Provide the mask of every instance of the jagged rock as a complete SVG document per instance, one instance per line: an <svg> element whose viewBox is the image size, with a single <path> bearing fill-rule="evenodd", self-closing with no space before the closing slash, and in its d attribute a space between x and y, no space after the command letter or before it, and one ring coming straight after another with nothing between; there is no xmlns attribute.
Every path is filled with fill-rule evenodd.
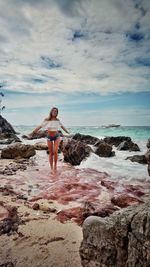
<svg viewBox="0 0 150 267"><path fill-rule="evenodd" d="M60 147L62 152L63 152L64 157L64 161L68 162L73 165L80 165L81 161L90 155L90 153L92 150L90 147L82 142L74 140L75 139L67 139L67 141L66 142L62 142Z"/></svg>
<svg viewBox="0 0 150 267"><path fill-rule="evenodd" d="M140 151L140 149L137 144L136 144L131 141L124 141L122 142L121 142L117 148L119 150L123 150L136 151Z"/></svg>
<svg viewBox="0 0 150 267"><path fill-rule="evenodd" d="M107 143L111 145L115 145L116 147L124 141L129 141L127 142L131 141L131 138L129 137L122 136L119 136L115 137L105 137L103 140Z"/></svg>
<svg viewBox="0 0 150 267"><path fill-rule="evenodd" d="M125 266L131 267L135 266L140 267L150 267L150 198L146 203L136 206L129 207L113 213L110 217L102 218L95 216L91 216L87 218L84 222L83 227L83 240L80 247L80 252L81 262L83 267L127 267Z"/></svg>
<svg viewBox="0 0 150 267"><path fill-rule="evenodd" d="M147 164L147 159L146 161L145 155L132 155L134 156L127 157L126 160L128 160L128 159L132 161L132 162L136 162L142 164Z"/></svg>
<svg viewBox="0 0 150 267"><path fill-rule="evenodd" d="M7 133L0 133L0 144L4 145L16 142L21 142L21 140L13 133L9 133L5 132Z"/></svg>
<svg viewBox="0 0 150 267"><path fill-rule="evenodd" d="M95 153L101 157L110 157L114 155L115 153L116 152L112 153L112 146L104 142L100 142L99 145L98 145L96 150Z"/></svg>
<svg viewBox="0 0 150 267"><path fill-rule="evenodd" d="M147 148L150 148L150 137L147 142Z"/></svg>
<svg viewBox="0 0 150 267"><path fill-rule="evenodd" d="M100 139L97 138L89 135L85 135L78 133L76 134L72 137L72 139L83 142L83 143L92 145L96 145L97 141L98 143Z"/></svg>
<svg viewBox="0 0 150 267"><path fill-rule="evenodd" d="M28 145L17 143L13 144L11 144L7 146L8 147L2 149L1 156L1 158L6 158L10 159L17 158L29 158L35 155L36 153L34 147L32 145Z"/></svg>

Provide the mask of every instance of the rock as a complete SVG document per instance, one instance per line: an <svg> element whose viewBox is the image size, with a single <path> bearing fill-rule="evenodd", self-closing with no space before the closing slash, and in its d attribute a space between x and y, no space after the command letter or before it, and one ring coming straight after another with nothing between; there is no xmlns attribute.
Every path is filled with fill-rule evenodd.
<svg viewBox="0 0 150 267"><path fill-rule="evenodd" d="M48 150L48 147L46 143L42 142L38 142L33 145L36 150Z"/></svg>
<svg viewBox="0 0 150 267"><path fill-rule="evenodd" d="M146 160L147 164L150 164L150 149L148 149L144 156Z"/></svg>
<svg viewBox="0 0 150 267"><path fill-rule="evenodd" d="M45 138L47 135L47 131L41 131L43 130L39 131L36 133L31 137L30 137L27 135L22 135L22 138L29 140L36 139Z"/></svg>
<svg viewBox="0 0 150 267"><path fill-rule="evenodd" d="M6 158L10 159L15 158L29 158L35 155L36 153L34 147L32 145L28 145L17 143L13 144L11 144L7 146L8 147L2 149L1 158Z"/></svg>
<svg viewBox="0 0 150 267"><path fill-rule="evenodd" d="M21 142L21 140L13 133L9 133L5 132L7 133L0 133L0 144L5 145L10 144L16 142Z"/></svg>
<svg viewBox="0 0 150 267"><path fill-rule="evenodd" d="M82 134L79 133L75 134L72 138L72 139L85 143L85 144L96 145L97 141L98 143L100 139L97 138L89 135L84 135Z"/></svg>
<svg viewBox="0 0 150 267"><path fill-rule="evenodd" d="M0 133L9 133L16 134L16 132L9 122L4 118L0 115Z"/></svg>
<svg viewBox="0 0 150 267"><path fill-rule="evenodd" d="M0 267L15 267L15 266L12 262L8 262L6 263L0 264Z"/></svg>
<svg viewBox="0 0 150 267"><path fill-rule="evenodd" d="M112 154L112 146L104 142L100 142L99 145L98 145L96 150L95 153L101 157L110 157L115 154Z"/></svg>
<svg viewBox="0 0 150 267"><path fill-rule="evenodd" d="M116 147L124 141L129 141L127 142L131 141L131 138L129 137L122 136L119 136L115 137L106 137L102 140L111 145L117 146Z"/></svg>
<svg viewBox="0 0 150 267"><path fill-rule="evenodd" d="M34 203L32 207L33 210L39 210L40 206L38 203Z"/></svg>
<svg viewBox="0 0 150 267"><path fill-rule="evenodd" d="M62 142L61 146L61 150L63 153L64 157L64 161L68 162L73 165L80 165L81 161L90 155L90 154L92 150L89 146L82 142L74 140L75 139L69 139L65 142Z"/></svg>
<svg viewBox="0 0 150 267"><path fill-rule="evenodd" d="M83 240L80 247L80 252L81 262L83 267L127 267L125 266L131 267L135 266L140 267L150 267L150 199L146 203L133 207L129 207L118 212L113 213L110 217L102 218L95 216L91 216L87 218L84 222L83 227Z"/></svg>
<svg viewBox="0 0 150 267"><path fill-rule="evenodd" d="M147 144L147 147L149 150L150 146L150 139L149 137Z"/></svg>
<svg viewBox="0 0 150 267"><path fill-rule="evenodd" d="M18 214L17 209L16 207L8 206L4 208L7 208L8 212L8 216L4 220L0 222L0 235L5 234L10 234L10 233L15 231L17 232L19 224L22 223L22 222L19 217Z"/></svg>
<svg viewBox="0 0 150 267"><path fill-rule="evenodd" d="M126 160L131 160L132 162L136 162L142 164L147 164L147 163L146 159L144 155L132 155L134 156L127 157Z"/></svg>
<svg viewBox="0 0 150 267"><path fill-rule="evenodd" d="M132 196L131 196L127 194L124 193L124 194L114 196L111 198L111 202L115 205L119 207L124 208L131 205L141 203L143 202L136 197Z"/></svg>
<svg viewBox="0 0 150 267"><path fill-rule="evenodd" d="M136 144L131 141L124 141L122 142L121 142L117 148L119 150L123 150L136 151L140 151L140 149L137 144Z"/></svg>
<svg viewBox="0 0 150 267"><path fill-rule="evenodd" d="M150 176L150 163L148 166L148 170L147 168L149 176Z"/></svg>

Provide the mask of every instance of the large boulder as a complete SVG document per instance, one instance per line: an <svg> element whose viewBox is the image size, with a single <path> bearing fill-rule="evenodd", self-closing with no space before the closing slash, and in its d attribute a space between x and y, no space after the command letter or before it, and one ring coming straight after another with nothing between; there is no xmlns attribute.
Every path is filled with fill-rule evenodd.
<svg viewBox="0 0 150 267"><path fill-rule="evenodd" d="M17 143L16 143L8 145L6 148L3 148L1 154L1 158L13 159L18 158L29 158L35 155L36 153L34 147L32 145L28 145Z"/></svg>
<svg viewBox="0 0 150 267"><path fill-rule="evenodd" d="M83 143L91 145L96 145L97 141L98 143L100 139L89 135L85 135L79 133L75 134L72 138L72 139L83 142Z"/></svg>
<svg viewBox="0 0 150 267"><path fill-rule="evenodd" d="M0 133L0 144L5 145L17 142L21 142L21 141L16 135L16 134L8 132L4 133Z"/></svg>
<svg viewBox="0 0 150 267"><path fill-rule="evenodd" d="M61 142L60 148L63 153L64 157L64 161L68 162L73 165L80 165L81 161L87 158L92 150L89 146L82 142L74 140L75 139L69 139L69 138L65 141L67 142Z"/></svg>
<svg viewBox="0 0 150 267"><path fill-rule="evenodd" d="M38 142L33 145L36 150L48 150L48 147L46 143L44 142Z"/></svg>
<svg viewBox="0 0 150 267"><path fill-rule="evenodd" d="M16 133L14 129L8 121L0 115L0 133L11 133L15 134Z"/></svg>
<svg viewBox="0 0 150 267"><path fill-rule="evenodd" d="M114 213L109 217L103 218L95 216L91 216L87 218L84 222L83 227L83 240L80 247L80 252L81 262L83 267L127 267L125 266L131 267L135 266L140 267L150 267L150 198L146 203L136 206L135 205Z"/></svg>
<svg viewBox="0 0 150 267"><path fill-rule="evenodd" d="M114 156L115 152L112 152L112 146L108 144L107 143L102 141L103 142L98 143L100 144L98 145L96 151L95 149L95 153L101 157L109 157Z"/></svg>
<svg viewBox="0 0 150 267"><path fill-rule="evenodd" d="M136 151L140 151L140 150L139 146L135 143L134 144L131 140L129 141L125 141L121 142L117 148L119 150L123 150Z"/></svg>
<svg viewBox="0 0 150 267"><path fill-rule="evenodd" d="M117 145L120 145L123 141L127 141L127 142L131 141L131 138L130 137L120 136L115 137L111 136L113 137L105 137L103 140L107 143L111 145L113 145L117 147L119 146Z"/></svg>

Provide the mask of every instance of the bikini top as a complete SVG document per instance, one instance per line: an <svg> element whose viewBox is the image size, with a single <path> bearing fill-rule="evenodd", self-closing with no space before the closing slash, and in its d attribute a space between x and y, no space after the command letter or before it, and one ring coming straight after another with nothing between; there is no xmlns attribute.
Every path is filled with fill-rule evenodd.
<svg viewBox="0 0 150 267"><path fill-rule="evenodd" d="M45 130L54 131L58 131L62 125L62 123L58 120L44 120L41 125L41 127L47 129Z"/></svg>

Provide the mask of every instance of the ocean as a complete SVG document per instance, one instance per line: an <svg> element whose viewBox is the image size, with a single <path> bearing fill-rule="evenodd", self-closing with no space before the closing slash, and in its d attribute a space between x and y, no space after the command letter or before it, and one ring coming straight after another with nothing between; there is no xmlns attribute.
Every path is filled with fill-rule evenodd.
<svg viewBox="0 0 150 267"><path fill-rule="evenodd" d="M68 127L70 134L80 133L81 134L89 135L97 137L101 139L107 136L126 136L131 137L132 141L138 144L140 148L140 152L118 151L114 146L113 149L116 154L114 157L108 158L104 158L100 157L95 154L93 154L85 160L78 166L75 168L90 168L99 171L103 172L107 172L114 179L120 179L128 182L132 180L150 180L147 170L147 165L144 165L125 159L129 156L136 155L140 155L144 154L147 150L146 146L147 142L150 137L150 126L126 126L107 128L96 126L75 126L73 127ZM18 136L30 133L36 126L30 126L20 125L18 126L14 126L15 130L20 133ZM27 142L32 143L32 140Z"/></svg>

